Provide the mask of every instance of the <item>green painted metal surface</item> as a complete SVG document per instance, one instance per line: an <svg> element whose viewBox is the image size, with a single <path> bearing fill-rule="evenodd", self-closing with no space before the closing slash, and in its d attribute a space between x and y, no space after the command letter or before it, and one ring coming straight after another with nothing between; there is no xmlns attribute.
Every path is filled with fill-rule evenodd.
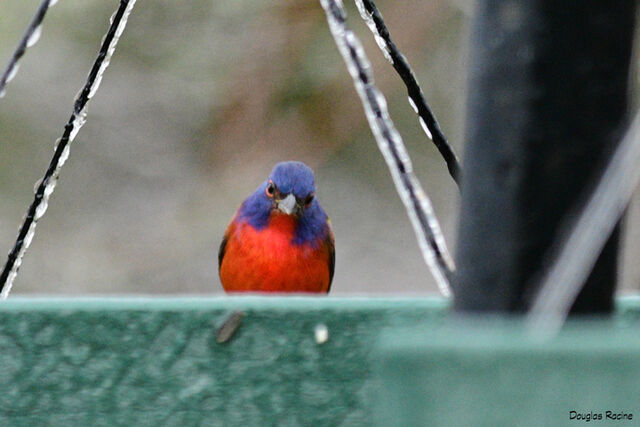
<svg viewBox="0 0 640 427"><path fill-rule="evenodd" d="M640 425L640 344L638 298L619 300L618 311L611 321L572 321L557 337L543 341L527 333L521 321L498 319L454 319L428 330L422 325L383 333L376 365L380 384L375 410L377 426L546 426L581 425L585 423L600 425Z"/></svg>
<svg viewBox="0 0 640 427"><path fill-rule="evenodd" d="M530 358L537 372L546 373L550 385L560 387L562 383L551 379L573 372L594 403L607 404L590 386L599 380L605 395L622 396L631 380L640 385L630 351L640 360L637 340L621 341L620 335L588 335L580 352L586 360L581 366L540 353L528 353L517 329L508 336L488 336L481 347L473 347L475 332L451 326L446 303L440 299L413 298L254 297L202 298L122 299L10 299L0 305L0 426L41 425L90 426L111 425L136 426L154 425L257 426L267 425L362 426L381 421L383 425L419 425L427 407L431 415L459 412L482 415L482 406L468 395L495 393L490 407L498 413L514 414L517 403L533 397L534 408L551 401L540 394L528 392L518 371L520 357ZM619 309L609 329L634 335L640 322L640 299L628 298L619 302ZM231 312L243 311L242 324L226 343L218 344L216 332ZM512 397L499 394L495 385L495 375L514 391ZM407 341L411 348L428 349L426 359L408 357ZM469 374L481 359L486 367L475 377ZM625 382L619 392L608 385L611 378ZM325 325L329 338L315 335L317 325ZM406 398L406 390L418 390L424 397ZM429 346L431 336L449 339ZM425 396L433 396L433 402L422 408ZM506 354L510 364L496 364ZM382 335L387 345L378 353ZM588 369L583 380L578 375Z"/></svg>
<svg viewBox="0 0 640 427"><path fill-rule="evenodd" d="M418 324L436 324L444 318L446 304L440 299L399 299L234 297L230 298L98 299L9 299L0 306L0 425L75 425L82 426L117 425L130 426L163 425L251 426L266 425L370 425L374 422L371 407L376 389L372 373L371 356L380 333L386 329ZM241 325L230 341L217 344L216 330L230 313L237 310L245 314ZM321 344L316 341L314 330L321 323L328 328L328 340Z"/></svg>

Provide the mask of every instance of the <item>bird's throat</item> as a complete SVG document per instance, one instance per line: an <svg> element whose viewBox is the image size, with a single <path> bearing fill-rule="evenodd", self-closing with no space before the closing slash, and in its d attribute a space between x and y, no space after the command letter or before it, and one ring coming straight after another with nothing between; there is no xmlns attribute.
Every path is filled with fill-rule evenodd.
<svg viewBox="0 0 640 427"><path fill-rule="evenodd" d="M294 215L288 215L277 210L275 210L271 213L267 227L272 230L292 237L295 231L298 222L298 218Z"/></svg>

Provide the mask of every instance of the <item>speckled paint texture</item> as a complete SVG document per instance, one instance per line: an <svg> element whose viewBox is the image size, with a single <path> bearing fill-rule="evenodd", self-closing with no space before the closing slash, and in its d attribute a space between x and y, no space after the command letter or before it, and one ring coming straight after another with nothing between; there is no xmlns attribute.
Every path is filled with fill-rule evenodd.
<svg viewBox="0 0 640 427"><path fill-rule="evenodd" d="M399 299L235 297L231 298L147 299L11 299L0 306L0 425L128 426L191 425L222 426L372 425L372 405L376 388L372 373L372 354L380 332L394 327L437 322L444 316L446 304L440 299ZM244 312L242 323L229 341L220 345L216 341L217 329L235 310ZM329 334L326 342L318 343L314 334L317 325L326 325Z"/></svg>

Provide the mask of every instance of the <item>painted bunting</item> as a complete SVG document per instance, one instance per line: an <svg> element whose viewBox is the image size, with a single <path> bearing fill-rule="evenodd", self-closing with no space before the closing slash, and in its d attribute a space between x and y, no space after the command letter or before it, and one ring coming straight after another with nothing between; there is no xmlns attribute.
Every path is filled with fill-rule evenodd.
<svg viewBox="0 0 640 427"><path fill-rule="evenodd" d="M313 171L303 163L291 161L277 164L268 178L243 202L228 226L220 246L218 259L220 279L226 292L282 292L325 293L329 291L334 272L335 256L334 236L329 219L316 198Z"/></svg>

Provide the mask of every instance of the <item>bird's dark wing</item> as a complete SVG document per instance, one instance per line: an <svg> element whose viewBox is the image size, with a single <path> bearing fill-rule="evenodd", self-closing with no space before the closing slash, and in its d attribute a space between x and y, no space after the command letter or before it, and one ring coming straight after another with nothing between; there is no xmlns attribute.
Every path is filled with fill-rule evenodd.
<svg viewBox="0 0 640 427"><path fill-rule="evenodd" d="M232 219L229 225L226 230L222 241L219 248L218 259L218 266L220 270L224 256L226 252L226 247L230 237L235 230L236 226L235 220L236 222L237 213Z"/></svg>
<svg viewBox="0 0 640 427"><path fill-rule="evenodd" d="M225 234L219 248L218 259L218 266L220 270L222 262L226 251L226 246L229 239L229 235L230 234L226 233Z"/></svg>
<svg viewBox="0 0 640 427"><path fill-rule="evenodd" d="M330 276L329 285L327 289L327 294L330 290L334 274L335 266L335 240L333 231L330 222L328 222L328 233L326 238L325 243L329 251L329 268Z"/></svg>

